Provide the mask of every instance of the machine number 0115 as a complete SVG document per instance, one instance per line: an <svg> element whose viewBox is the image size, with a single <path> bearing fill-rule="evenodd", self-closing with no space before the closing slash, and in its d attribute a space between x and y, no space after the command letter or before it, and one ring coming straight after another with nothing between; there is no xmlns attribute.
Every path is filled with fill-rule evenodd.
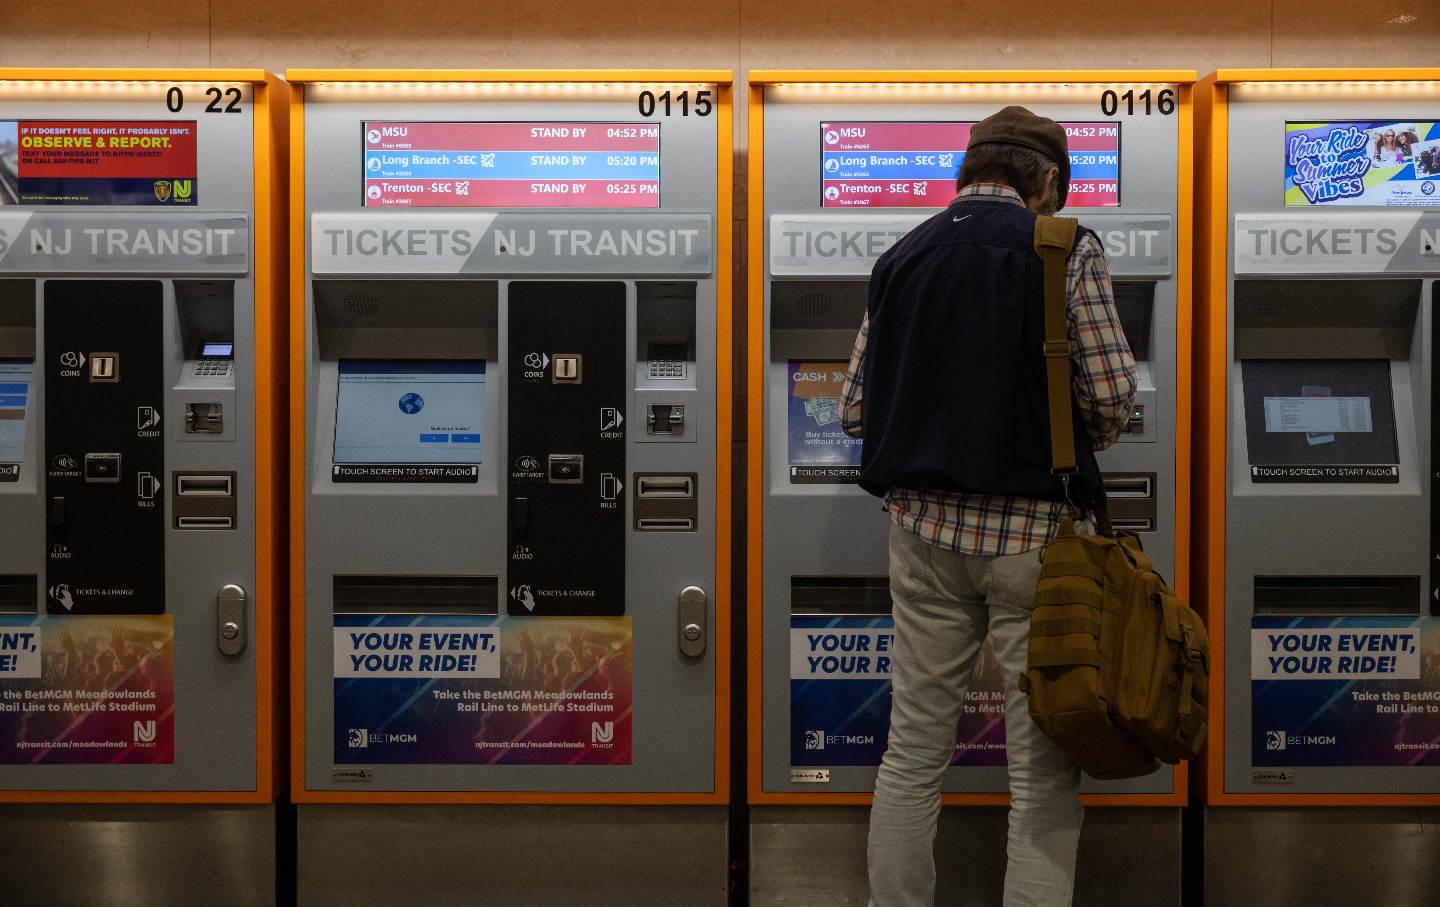
<svg viewBox="0 0 1440 907"><path fill-rule="evenodd" d="M697 90L693 92L687 90L676 92L668 90L658 93L647 89L640 92L637 98L637 105L640 115L648 118L656 115L669 116L676 112L687 117L693 114L700 117L709 116L713 110L713 92L708 89Z"/></svg>
<svg viewBox="0 0 1440 907"><path fill-rule="evenodd" d="M1119 93L1113 89L1104 90L1100 97L1100 109L1105 116L1112 117L1118 115L1123 107L1125 115L1132 116L1136 114L1150 115L1157 112L1161 115L1172 115L1176 108L1176 95L1174 89L1164 88L1157 93L1148 88L1138 94L1132 89Z"/></svg>

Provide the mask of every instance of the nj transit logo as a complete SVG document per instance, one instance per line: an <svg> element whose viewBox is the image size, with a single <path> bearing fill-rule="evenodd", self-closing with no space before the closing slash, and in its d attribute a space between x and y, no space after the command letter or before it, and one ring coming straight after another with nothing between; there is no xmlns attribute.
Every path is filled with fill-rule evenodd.
<svg viewBox="0 0 1440 907"><path fill-rule="evenodd" d="M1366 132L1352 124L1331 129L1323 138L1302 133L1291 135L1287 142L1287 164L1295 170L1290 179L1312 205L1361 196L1366 192L1364 178L1371 168L1371 162L1366 154L1367 138Z"/></svg>

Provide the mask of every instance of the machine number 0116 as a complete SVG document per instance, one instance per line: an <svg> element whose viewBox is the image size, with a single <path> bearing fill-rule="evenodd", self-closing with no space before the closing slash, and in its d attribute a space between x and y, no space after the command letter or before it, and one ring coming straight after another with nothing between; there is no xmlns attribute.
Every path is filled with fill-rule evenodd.
<svg viewBox="0 0 1440 907"><path fill-rule="evenodd" d="M1123 108L1125 116L1132 116L1136 114L1150 115L1158 112L1161 116L1173 114L1176 108L1176 94L1174 89L1164 88L1157 93L1148 88L1138 94L1132 89L1120 93L1113 89L1107 89L1100 95L1100 110L1106 116L1117 116Z"/></svg>

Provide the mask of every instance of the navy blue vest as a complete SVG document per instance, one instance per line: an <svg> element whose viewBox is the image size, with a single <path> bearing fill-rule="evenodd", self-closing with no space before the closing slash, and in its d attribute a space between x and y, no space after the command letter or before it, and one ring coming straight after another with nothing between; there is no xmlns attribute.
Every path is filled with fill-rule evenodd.
<svg viewBox="0 0 1440 907"><path fill-rule="evenodd" d="M863 441L860 486L878 497L895 487L1063 500L1063 484L1052 472L1044 358L1043 265L1033 246L1035 214L1020 205L974 197L960 199L910 232L877 260L869 283L869 324L863 390ZM1089 435L1072 399L1078 473L1071 481L1071 499L1082 508L1092 507L1101 495L1101 480Z"/></svg>

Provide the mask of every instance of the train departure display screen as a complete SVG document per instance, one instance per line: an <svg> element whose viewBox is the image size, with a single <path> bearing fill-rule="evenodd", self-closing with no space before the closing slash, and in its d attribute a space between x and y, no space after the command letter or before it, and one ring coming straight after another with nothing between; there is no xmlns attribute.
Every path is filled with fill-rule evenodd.
<svg viewBox="0 0 1440 907"><path fill-rule="evenodd" d="M1440 119L1422 119L1314 122L1287 122L1285 134L1285 180L1284 197L1286 206L1351 205L1398 207L1440 206Z"/></svg>
<svg viewBox="0 0 1440 907"><path fill-rule="evenodd" d="M955 196L955 178L963 160L973 122L868 122L827 122L821 124L822 207L945 207ZM1113 122L1064 123L1068 138L1071 174L1067 208L1119 206L1120 172L1120 124Z"/></svg>
<svg viewBox="0 0 1440 907"><path fill-rule="evenodd" d="M441 207L517 207L658 208L660 204L660 125L652 123L584 122L416 122L372 121L364 122L364 206Z"/></svg>

